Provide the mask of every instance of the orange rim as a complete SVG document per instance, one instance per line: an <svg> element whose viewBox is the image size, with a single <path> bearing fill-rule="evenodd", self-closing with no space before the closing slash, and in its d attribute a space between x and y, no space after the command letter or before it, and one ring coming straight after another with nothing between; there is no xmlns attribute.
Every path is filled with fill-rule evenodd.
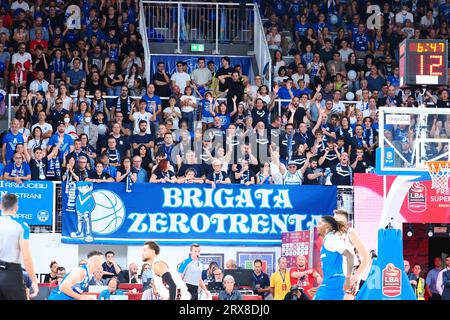
<svg viewBox="0 0 450 320"><path fill-rule="evenodd" d="M449 168L450 164L450 162L448 161L430 161L425 163L429 166L428 167L429 171L433 173L438 173Z"/></svg>

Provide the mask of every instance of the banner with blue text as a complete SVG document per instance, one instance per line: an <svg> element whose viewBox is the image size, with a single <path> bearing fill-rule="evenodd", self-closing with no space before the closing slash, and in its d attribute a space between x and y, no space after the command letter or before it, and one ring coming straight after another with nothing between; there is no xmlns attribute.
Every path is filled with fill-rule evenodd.
<svg viewBox="0 0 450 320"><path fill-rule="evenodd" d="M255 245L270 246L281 245L282 232L306 230L316 225L322 215L332 214L336 206L336 196L337 190L335 186L259 186L223 185L216 188L196 184L179 186L174 184L134 184L132 192L126 192L125 184L117 183L94 184L85 182L63 184L63 212L62 239L64 243L86 243L140 245L149 240L157 241L162 244L171 245L190 244L194 242L206 245Z"/></svg>
<svg viewBox="0 0 450 320"><path fill-rule="evenodd" d="M52 225L53 219L54 186L52 182L46 181L31 181L20 184L10 181L0 181L0 194L2 198L5 194L10 193L15 194L18 198L19 203L18 204L19 208L17 214L17 216L30 225Z"/></svg>

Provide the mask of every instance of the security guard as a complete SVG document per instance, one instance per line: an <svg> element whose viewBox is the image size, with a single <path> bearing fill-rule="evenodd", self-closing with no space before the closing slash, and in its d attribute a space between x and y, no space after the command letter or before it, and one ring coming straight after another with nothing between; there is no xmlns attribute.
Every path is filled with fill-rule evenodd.
<svg viewBox="0 0 450 320"><path fill-rule="evenodd" d="M26 270L30 277L32 282L32 293L29 298L35 297L38 293L38 288L37 279L34 270L33 263L29 246L29 237L30 231L28 225L15 216L18 209L18 198L13 194L7 194L2 197L1 204L2 214L0 217L0 300L27 300L23 281L23 277L22 268L20 264L20 258L22 256Z"/></svg>

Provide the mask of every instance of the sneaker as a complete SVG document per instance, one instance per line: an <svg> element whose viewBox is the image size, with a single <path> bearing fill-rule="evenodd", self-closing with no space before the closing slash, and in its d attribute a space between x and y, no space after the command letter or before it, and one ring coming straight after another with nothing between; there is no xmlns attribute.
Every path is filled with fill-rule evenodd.
<svg viewBox="0 0 450 320"><path fill-rule="evenodd" d="M93 242L94 239L93 238L91 235L87 235L84 240L87 242Z"/></svg>

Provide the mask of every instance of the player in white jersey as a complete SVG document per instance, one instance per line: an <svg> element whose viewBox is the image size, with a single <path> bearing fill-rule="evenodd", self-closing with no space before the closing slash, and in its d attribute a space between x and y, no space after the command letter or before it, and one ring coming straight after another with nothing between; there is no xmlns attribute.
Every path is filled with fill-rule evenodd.
<svg viewBox="0 0 450 320"><path fill-rule="evenodd" d="M158 295L160 300L190 300L191 296L186 285L182 280L176 269L171 268L167 263L159 258L160 248L156 242L149 241L144 244L142 255L143 262L150 264L152 269L154 284L154 293Z"/></svg>
<svg viewBox="0 0 450 320"><path fill-rule="evenodd" d="M371 261L370 255L361 240L357 232L352 228L348 226L348 213L343 210L334 210L334 217L339 225L339 231L337 234L340 239L345 243L348 249L354 256L354 267L352 273L351 280L350 278L351 289L347 291L344 300L353 300L358 292L359 289L362 284L361 281L368 268ZM343 263L345 271L346 262L345 258Z"/></svg>

